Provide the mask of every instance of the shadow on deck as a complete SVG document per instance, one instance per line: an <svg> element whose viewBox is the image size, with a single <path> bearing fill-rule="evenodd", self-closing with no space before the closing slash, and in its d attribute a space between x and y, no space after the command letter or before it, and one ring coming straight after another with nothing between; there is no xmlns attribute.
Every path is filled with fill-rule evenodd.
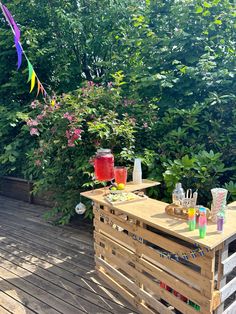
<svg viewBox="0 0 236 314"><path fill-rule="evenodd" d="M92 226L80 223L76 226L54 226L42 219L45 209L36 205L32 205L0 196L0 314L10 313L23 314L29 314L33 313L48 314L61 313L66 314L89 313L113 313L122 314L135 313L131 306L98 278L94 269L94 257L92 231Z"/></svg>

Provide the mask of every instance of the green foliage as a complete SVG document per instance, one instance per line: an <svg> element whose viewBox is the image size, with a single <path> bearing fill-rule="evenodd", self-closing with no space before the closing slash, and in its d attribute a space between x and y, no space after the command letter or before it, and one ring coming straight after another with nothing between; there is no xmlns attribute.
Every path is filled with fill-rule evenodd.
<svg viewBox="0 0 236 314"><path fill-rule="evenodd" d="M230 195L230 199L233 201L235 201L236 199L236 183L235 183L232 181L228 182L230 183L225 183L224 187L229 191Z"/></svg>
<svg viewBox="0 0 236 314"><path fill-rule="evenodd" d="M218 153L214 154L212 150L209 153L205 151L201 151L199 154L193 154L190 158L187 154L180 159L163 163L167 170L165 171L164 176L168 192L171 193L173 190L176 183L181 181L186 189L191 188L199 190L199 200L201 204L204 204L209 198L211 188L217 186L219 181L218 180L223 173L227 171L224 166L220 159L222 154Z"/></svg>
<svg viewBox="0 0 236 314"><path fill-rule="evenodd" d="M235 6L233 0L222 0L200 1L196 0L164 1L122 0L112 1L102 0L74 1L62 0L54 2L42 0L35 1L15 0L5 2L21 26L23 45L41 80L47 88L57 94L66 93L56 108L39 106L33 110L28 105L31 101L28 91L26 63L22 71L16 72L16 56L11 32L1 18L0 47L0 128L1 132L0 151L0 170L2 174L20 175L36 179L36 189L48 189L56 191L57 201L54 214L60 216L62 222L67 222L78 199L78 188L87 189L93 187L92 168L87 162L98 146L112 147L118 164L127 164L135 154L143 158L143 175L165 183L160 190L154 189L150 192L152 196L169 200L172 187L177 180L183 181L185 187L198 188L201 202L208 203L211 197L209 191L213 186L226 186L231 194L231 199L235 198L236 131L235 28ZM32 116L34 120L45 111L45 115L37 127L41 136L30 137L24 122ZM68 139L65 135L68 128L84 130L72 147L68 147ZM61 115L68 113L76 117L71 126ZM102 85L94 86L92 82L87 87L84 81L91 81ZM105 88L111 79L114 83Z"/></svg>
<svg viewBox="0 0 236 314"><path fill-rule="evenodd" d="M134 153L134 127L128 115L122 113L122 108L123 100L117 88L106 88L102 86L97 86L90 81L87 86L63 97L59 99L54 107L36 103L36 107L28 121L29 129L36 130L40 133L37 137L38 147L34 149L28 154L30 168L27 168L26 175L35 178L35 191L42 191L50 189L54 192L56 204L52 214L56 215L60 212L59 223L67 223L74 212L75 205L78 201L80 192L92 187L96 184L93 178L93 168L89 162L98 147L107 147L111 148L115 156L117 163L122 164L126 163L133 159ZM119 114L115 109L120 107Z"/></svg>

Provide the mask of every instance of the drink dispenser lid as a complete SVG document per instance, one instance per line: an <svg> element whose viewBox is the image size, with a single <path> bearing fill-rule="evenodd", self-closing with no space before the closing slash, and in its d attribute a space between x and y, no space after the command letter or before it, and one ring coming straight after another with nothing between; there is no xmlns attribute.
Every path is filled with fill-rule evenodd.
<svg viewBox="0 0 236 314"><path fill-rule="evenodd" d="M107 149L101 148L97 150L97 153L100 154L111 153L111 149Z"/></svg>

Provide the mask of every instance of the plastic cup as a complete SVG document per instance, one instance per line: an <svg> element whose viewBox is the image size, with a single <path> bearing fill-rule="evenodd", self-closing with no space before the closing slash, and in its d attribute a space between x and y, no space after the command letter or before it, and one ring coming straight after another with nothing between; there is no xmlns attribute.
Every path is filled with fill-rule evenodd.
<svg viewBox="0 0 236 314"><path fill-rule="evenodd" d="M196 212L195 208L189 208L188 211L188 221L189 231L191 231L195 230L196 226Z"/></svg>
<svg viewBox="0 0 236 314"><path fill-rule="evenodd" d="M127 179L127 168L122 166L115 166L114 169L114 176L116 184L120 184L121 183L125 185L126 185Z"/></svg>

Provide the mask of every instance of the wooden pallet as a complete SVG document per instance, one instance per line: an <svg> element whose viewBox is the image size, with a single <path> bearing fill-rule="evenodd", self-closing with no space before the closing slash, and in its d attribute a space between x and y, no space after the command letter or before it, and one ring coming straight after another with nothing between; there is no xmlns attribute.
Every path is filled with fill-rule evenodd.
<svg viewBox="0 0 236 314"><path fill-rule="evenodd" d="M150 226L137 217L125 214L124 212L98 202L94 202L94 224L95 254L96 268L100 277L116 290L142 313L176 313L177 309L180 313L189 314L201 313L205 314L214 313L236 314L236 303L231 304L229 308L224 311L224 302L236 289L236 277L226 284L226 277L236 265L236 252L228 258L228 244L234 240L233 236L224 243L206 253L204 257L198 256L187 261L182 259L178 261L161 257L163 251L172 254L191 251L195 248L193 244L173 236L156 227ZM163 283L169 288L163 289Z"/></svg>

